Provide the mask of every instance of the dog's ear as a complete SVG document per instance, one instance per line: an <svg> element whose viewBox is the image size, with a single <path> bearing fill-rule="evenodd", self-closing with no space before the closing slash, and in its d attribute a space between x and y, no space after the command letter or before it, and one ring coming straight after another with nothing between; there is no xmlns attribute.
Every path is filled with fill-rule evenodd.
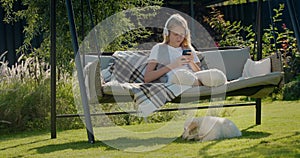
<svg viewBox="0 0 300 158"><path fill-rule="evenodd" d="M196 121L192 121L189 125L188 127L188 131L193 131L196 127L197 129L199 125L198 124Z"/></svg>

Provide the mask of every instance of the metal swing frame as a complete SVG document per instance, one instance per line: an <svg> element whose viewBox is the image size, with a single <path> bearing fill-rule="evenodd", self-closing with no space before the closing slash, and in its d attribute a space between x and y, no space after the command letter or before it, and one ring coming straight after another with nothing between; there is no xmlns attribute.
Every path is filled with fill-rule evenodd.
<svg viewBox="0 0 300 158"><path fill-rule="evenodd" d="M61 117L72 117L85 116L85 121L88 139L88 143L94 143L95 141L91 120L91 116L88 104L87 96L86 91L81 89L85 89L83 74L83 70L82 70L80 58L78 54L78 41L74 19L73 9L71 0L65 0L68 14L68 18L70 23L70 29L72 37L72 42L74 53L76 66L78 74L78 79L81 91L81 95L84 112L84 114L82 115L77 114L73 115L69 115L67 114L58 116L56 113L56 53L56 14L55 16L56 8L56 0L51 0L50 6L51 8L50 14L51 18L50 17L51 27L50 25L51 33L51 49L50 47L51 55L51 137L52 139L56 138L56 118ZM262 12L262 0L258 0L257 3L256 35L257 43L257 60L260 60L262 57L262 20L261 16ZM257 98L255 103L242 104L228 105L223 105L222 107L242 106L246 106L255 105L256 111L256 123L257 125L261 124L261 98ZM199 106L194 108L186 109L165 109L160 111L189 110L194 109L201 109ZM119 114L125 114L122 112L120 113L111 113L112 115ZM89 0L87 0L88 5L90 5ZM214 107L218 109L218 106ZM207 108L206 106L202 108Z"/></svg>

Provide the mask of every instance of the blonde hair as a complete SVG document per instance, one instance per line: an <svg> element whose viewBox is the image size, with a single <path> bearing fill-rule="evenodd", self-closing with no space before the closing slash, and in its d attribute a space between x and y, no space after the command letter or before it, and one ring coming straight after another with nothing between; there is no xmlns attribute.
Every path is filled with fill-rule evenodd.
<svg viewBox="0 0 300 158"><path fill-rule="evenodd" d="M174 14L170 16L170 17L167 21L165 25L166 32L177 26L183 27L185 30L185 36L183 41L181 45L181 47L190 49L194 50L191 44L191 37L187 22L181 15L177 14ZM166 35L165 30L163 36L164 38L163 43L168 45L169 39L170 34L168 32Z"/></svg>

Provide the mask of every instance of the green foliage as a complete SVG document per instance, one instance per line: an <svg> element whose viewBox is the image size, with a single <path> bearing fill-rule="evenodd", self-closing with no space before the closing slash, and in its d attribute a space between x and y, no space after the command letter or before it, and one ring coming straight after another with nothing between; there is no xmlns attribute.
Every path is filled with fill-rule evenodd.
<svg viewBox="0 0 300 158"><path fill-rule="evenodd" d="M249 47L253 56L254 56L256 52L255 47L255 33L252 25L248 26L242 26L240 22L233 21L235 22L226 21L223 17L225 16L218 10L213 7L209 17L205 17L204 22L208 23L216 33L215 39L221 47L228 46L236 46ZM276 27L278 23L282 21L281 17L284 9L284 5L280 4L278 9L272 9L276 14L272 17L273 19L274 25L270 25L269 28L264 29L264 33L262 38L263 44L263 57L269 56L271 54L279 50L280 50L284 57L283 64L286 65L288 59L285 58L285 51L289 51L293 54L297 54L296 39L293 32L288 29L284 23L282 29ZM284 45L288 40L288 44L289 48L287 50ZM276 43L273 42L276 41Z"/></svg>
<svg viewBox="0 0 300 158"><path fill-rule="evenodd" d="M231 46L250 47L252 53L254 50L255 34L252 29L252 26L243 26L242 27L241 22L237 22L235 21L231 23L230 21L225 21L224 16L220 11L214 8L212 8L212 9L209 16L204 18L204 22L208 23L215 32L215 33L214 37L216 42L218 43L220 47ZM241 35L246 34L245 38Z"/></svg>
<svg viewBox="0 0 300 158"><path fill-rule="evenodd" d="M29 54L29 56L23 56L18 63L11 68L6 63L2 63L0 78L0 121L11 122L8 126L0 124L1 128L8 128L7 131L12 130L22 130L35 128L40 129L49 128L50 116L50 98L49 65L47 64L50 60L50 12L49 1L39 0L24 0L20 1L14 0L1 0L0 3L5 12L5 22L12 24L21 20L26 23L23 30L25 37L23 44L17 51L21 54ZM72 92L72 77L70 75L74 68L74 54L71 45L71 39L65 1L57 1L56 12L57 21L56 26L57 35L56 42L56 52L58 81L57 86L57 114L72 113L77 113ZM162 0L123 0L119 1L110 0L106 1L91 1L94 22L97 23L114 14L125 10L137 7L156 6L162 5ZM143 28L140 28L124 34L113 41L104 51L124 50L130 48L141 39L147 38L152 33ZM81 3L78 1L73 1L74 14L77 32L79 32L79 40L86 35L91 28L87 5L85 0L83 5L84 11L84 17L83 15L84 26L81 26ZM71 118L58 120L57 125L60 129L79 128L84 126L79 118ZM42 42L40 48L33 48L32 41L37 37L42 37ZM139 19L154 16L139 12L135 12L135 18ZM128 19L124 18L115 25L132 26ZM18 10L13 6L17 3L22 3L22 9ZM127 119L121 118L119 124L127 124ZM82 30L85 30L85 34L81 35Z"/></svg>
<svg viewBox="0 0 300 158"><path fill-rule="evenodd" d="M42 125L40 127L47 124L46 116L50 106L48 102L49 98L50 91L49 84L49 69L47 64L43 62L39 62L37 58L30 57L25 59L22 55L19 59L20 64L16 64L9 68L7 62L1 62L0 73L1 71L0 78L1 82L0 83L1 90L0 97L0 114L0 120L5 120L11 122L11 129L24 130L29 126L33 126L36 124Z"/></svg>
<svg viewBox="0 0 300 158"><path fill-rule="evenodd" d="M74 98L73 91L73 83L72 81L73 77L66 73L65 74L61 74L61 79L57 81L57 87L56 85L57 90L56 95L56 110L57 114L76 114L78 113ZM64 118L62 119L58 118L57 123L57 128L60 129L73 129L82 128L85 126L80 118L72 117L74 118ZM49 121L50 123L50 115L48 115Z"/></svg>
<svg viewBox="0 0 300 158"><path fill-rule="evenodd" d="M269 25L269 28L264 29L264 33L262 39L262 57L264 58L276 52L281 53L282 60L283 70L285 74L285 82L287 83L293 80L300 72L300 55L297 49L296 39L294 36L294 32L288 29L285 24L282 23L282 13L284 10L284 4L280 4L278 9L273 9L275 14L272 18L273 22L274 23ZM221 12L213 8L210 16L205 18L204 21L208 23L216 33L215 38L220 47L230 46L234 46L249 47L251 51L250 52L252 57L255 57L256 51L254 49L256 44L255 37L255 32L252 30L253 26L241 26L241 22L236 22L224 21L224 16ZM294 94L286 94L293 91L288 90L290 86L287 85L284 92L284 95L289 96L294 96ZM273 98L281 98L276 94L272 94ZM282 91L280 89L276 89L276 93L280 93ZM279 25L283 26L280 28L278 28ZM295 84L293 81L293 85Z"/></svg>
<svg viewBox="0 0 300 158"><path fill-rule="evenodd" d="M24 20L26 24L23 31L25 36L23 44L17 51L21 53L31 53L32 56L37 56L46 62L50 62L50 12L49 1L39 0L22 0L21 2L25 9L19 10L14 10L14 4L18 2L15 0L1 0L1 5L4 9L5 13L5 17L4 21L12 24L20 20ZM72 72L73 68L73 62L74 54L71 45L71 39L65 1L57 1L56 11L57 21L56 25L57 35L57 64L59 68L58 71L68 72ZM156 6L162 5L162 0L121 0L117 1L113 0L104 1L91 1L92 10L94 21L96 24L116 13L137 7ZM145 29L140 29L125 34L114 41L106 50L107 51L123 50L136 43L138 39L146 38L152 33ZM77 32L82 41L83 38L81 33L83 29L86 33L82 35L86 36L91 28L88 8L85 0L83 5L84 13L83 21L85 26L81 27L81 5L80 1L73 1L74 14ZM43 37L40 48L33 48L31 44L32 40L39 36ZM117 25L131 26L130 22L125 20L126 21L120 21ZM141 18L153 15L149 15L137 12L136 14L137 18Z"/></svg>
<svg viewBox="0 0 300 158"><path fill-rule="evenodd" d="M39 58L21 56L18 63L17 63L11 67L9 67L7 62L2 62L5 60L0 58L2 60L0 70L0 119L10 123L7 125L1 125L0 131L4 132L28 130L39 129L37 130L49 129L50 125L50 74L50 68L48 64L38 59ZM76 112L76 108L74 106L74 101L71 88L72 86L69 77L66 76L57 83L57 113ZM73 121L66 123L58 123L58 128L70 128L81 127L79 120L72 119Z"/></svg>
<svg viewBox="0 0 300 158"><path fill-rule="evenodd" d="M222 3L225 5L230 5L239 4L253 2L257 2L257 0L229 0Z"/></svg>
<svg viewBox="0 0 300 158"><path fill-rule="evenodd" d="M300 98L300 77L299 75L297 79L286 84L285 85L283 88L283 100L299 100Z"/></svg>
<svg viewBox="0 0 300 158"><path fill-rule="evenodd" d="M299 73L299 53L297 50L297 46L296 39L294 36L294 32L288 29L285 24L282 24L282 29L275 27L282 22L281 16L284 9L284 4L280 4L278 9L273 9L275 14L272 18L274 25L270 24L268 28L264 29L264 33L262 38L263 46L262 55L263 53L263 58L268 56L273 53L278 52L282 54L282 63L285 69L289 70L285 72L294 72L293 77L295 77L296 73ZM252 56L254 56L256 52L255 47L255 32L252 30L253 26L242 26L240 22L232 22L223 20L224 15L219 11L213 8L210 16L205 18L204 21L208 23L212 28L216 32L215 39L221 47L228 46L236 46L249 47L251 50Z"/></svg>
<svg viewBox="0 0 300 158"><path fill-rule="evenodd" d="M270 25L270 29L265 29L265 32L263 38L264 47L263 48L263 53L264 57L265 57L275 52L276 52L280 53L282 57L282 61L283 69L285 73L285 82L287 83L293 80L300 72L300 55L297 46L296 38L294 36L294 32L287 28L285 24L283 23L278 23L282 21L281 17L284 9L284 5L280 4L278 9L274 9L272 10L276 13L273 17L274 25ZM277 28L276 26L278 25L281 24L281 28Z"/></svg>

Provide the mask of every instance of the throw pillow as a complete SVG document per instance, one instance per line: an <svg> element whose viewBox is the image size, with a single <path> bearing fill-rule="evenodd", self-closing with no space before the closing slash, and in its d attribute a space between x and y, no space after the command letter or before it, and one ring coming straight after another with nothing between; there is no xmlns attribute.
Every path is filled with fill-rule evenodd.
<svg viewBox="0 0 300 158"><path fill-rule="evenodd" d="M258 76L267 74L271 72L271 67L270 58L265 58L265 59L258 61L254 61L250 59L248 59L244 66L242 77L246 78Z"/></svg>

